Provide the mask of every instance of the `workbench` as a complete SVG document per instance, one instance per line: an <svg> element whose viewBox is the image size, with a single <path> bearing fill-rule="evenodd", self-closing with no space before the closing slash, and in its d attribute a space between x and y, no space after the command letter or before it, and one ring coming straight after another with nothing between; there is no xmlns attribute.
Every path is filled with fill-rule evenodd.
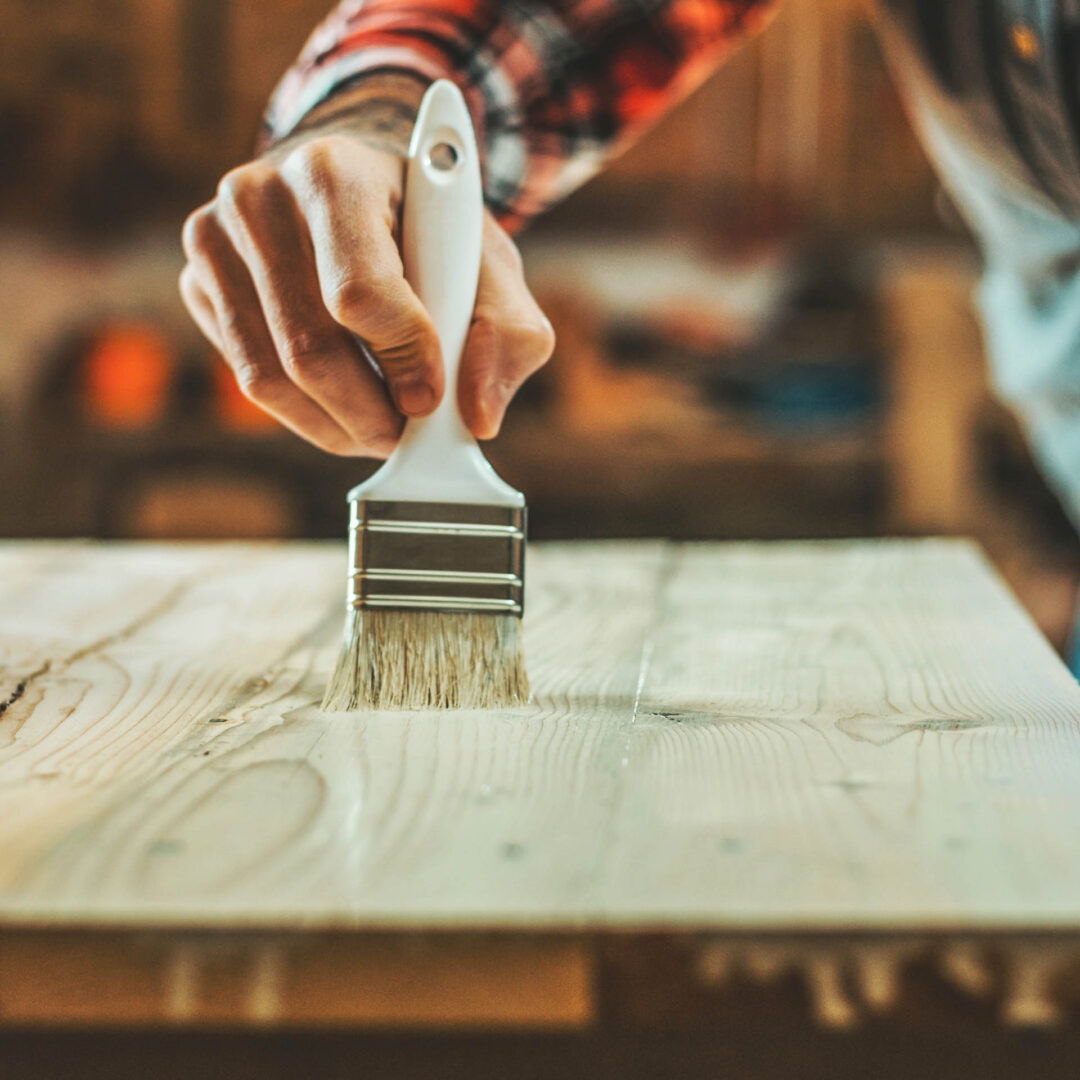
<svg viewBox="0 0 1080 1080"><path fill-rule="evenodd" d="M841 1030L904 1007L908 971L932 969L958 996L983 1001L997 1023L1043 1026L1068 1020L1080 951L1080 689L975 547L956 540L756 544L580 543L529 548L526 641L535 702L506 712L328 714L317 707L344 623L345 551L339 544L144 545L40 542L0 546L0 1023L586 1030L617 1008L632 1017L702 994L722 1013L725 987L796 985L813 1022Z"/></svg>

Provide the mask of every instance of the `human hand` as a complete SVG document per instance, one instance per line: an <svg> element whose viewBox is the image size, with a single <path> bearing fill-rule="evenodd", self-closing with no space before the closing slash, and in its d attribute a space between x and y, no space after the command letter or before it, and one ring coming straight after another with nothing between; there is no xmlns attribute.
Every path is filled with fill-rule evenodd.
<svg viewBox="0 0 1080 1080"><path fill-rule="evenodd" d="M187 263L180 277L180 292L198 326L230 366L243 393L287 427L324 450L341 455L387 457L399 438L405 417L432 413L445 391L439 342L427 313L404 277L398 242L404 157L339 125L323 132L317 129L225 175L214 198L189 216L182 233ZM459 374L456 398L466 425L478 439L497 434L506 408L523 381L551 356L555 335L528 289L516 245L487 212L477 298ZM373 364L364 356L353 335L364 342Z"/></svg>

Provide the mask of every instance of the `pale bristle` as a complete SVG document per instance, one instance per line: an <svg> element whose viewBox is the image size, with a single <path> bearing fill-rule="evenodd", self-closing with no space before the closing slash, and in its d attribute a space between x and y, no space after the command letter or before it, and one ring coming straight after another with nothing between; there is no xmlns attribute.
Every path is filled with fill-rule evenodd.
<svg viewBox="0 0 1080 1080"><path fill-rule="evenodd" d="M327 711L349 711L361 709L485 709L511 707L528 702L529 692L521 636L520 620L517 616L366 609L356 611L347 619L345 639L321 706Z"/></svg>

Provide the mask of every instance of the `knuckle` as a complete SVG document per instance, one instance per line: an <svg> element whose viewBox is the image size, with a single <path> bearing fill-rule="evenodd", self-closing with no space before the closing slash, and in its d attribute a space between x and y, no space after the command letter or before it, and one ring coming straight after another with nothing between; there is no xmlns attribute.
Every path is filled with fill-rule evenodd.
<svg viewBox="0 0 1080 1080"><path fill-rule="evenodd" d="M384 346L376 353L379 365L390 380L395 383L408 382L428 374L433 344L437 345L437 337L430 331L430 341L427 329L419 328L414 333L402 332L398 344Z"/></svg>
<svg viewBox="0 0 1080 1080"><path fill-rule="evenodd" d="M264 194L274 171L261 162L251 162L229 171L220 181L217 190L217 201L226 211L241 216L245 216L262 203Z"/></svg>
<svg viewBox="0 0 1080 1080"><path fill-rule="evenodd" d="M324 376L335 364L335 354L338 341L331 335L323 331L312 330L294 333L281 345L281 362L287 372L291 375L310 381Z"/></svg>
<svg viewBox="0 0 1080 1080"><path fill-rule="evenodd" d="M546 363L552 356L556 343L556 335L550 322L545 317L541 316L531 323L528 331L532 358L535 369Z"/></svg>
<svg viewBox="0 0 1080 1080"><path fill-rule="evenodd" d="M433 365L439 354L439 342L434 327L420 306L404 297L396 279L388 279L367 267L365 272L354 273L323 286L323 304L336 323L351 330L363 339L381 367L400 373L413 370L419 372Z"/></svg>
<svg viewBox="0 0 1080 1080"><path fill-rule="evenodd" d="M280 377L262 365L254 362L247 358L241 358L232 362L234 376L238 386L243 394L252 401L261 404L272 403L279 395Z"/></svg>
<svg viewBox="0 0 1080 1080"><path fill-rule="evenodd" d="M189 303L195 292L191 266L189 264L184 266L177 278L177 284L178 290L185 303Z"/></svg>
<svg viewBox="0 0 1080 1080"><path fill-rule="evenodd" d="M292 178L296 180L303 189L317 195L326 195L333 191L336 184L336 167L333 141L329 138L319 138L305 142L290 152L285 160L284 168Z"/></svg>
<svg viewBox="0 0 1080 1080"><path fill-rule="evenodd" d="M553 327L538 311L536 315L510 321L504 316L486 315L478 319L471 332L474 343L480 350L489 351L504 366L525 376L537 370L549 360L554 350L555 336Z"/></svg>
<svg viewBox="0 0 1080 1080"><path fill-rule="evenodd" d="M545 364L550 357L554 347L554 331L542 316L516 322L506 327L505 331L508 347L507 351L515 367L528 374L533 372Z"/></svg>
<svg viewBox="0 0 1080 1080"><path fill-rule="evenodd" d="M178 277L178 291L182 301L187 310L198 320L199 312L205 310L208 314L211 309L210 301L201 290L196 280L193 269L189 263L183 269Z"/></svg>
<svg viewBox="0 0 1080 1080"><path fill-rule="evenodd" d="M376 289L372 281L362 276L354 274L331 283L324 290L323 297L326 308L337 323L347 326L356 323L361 316L373 308L378 297Z"/></svg>
<svg viewBox="0 0 1080 1080"><path fill-rule="evenodd" d="M192 212L184 221L181 233L182 246L185 253L189 258L197 257L203 254L208 248L213 228L213 212L209 205L204 205Z"/></svg>

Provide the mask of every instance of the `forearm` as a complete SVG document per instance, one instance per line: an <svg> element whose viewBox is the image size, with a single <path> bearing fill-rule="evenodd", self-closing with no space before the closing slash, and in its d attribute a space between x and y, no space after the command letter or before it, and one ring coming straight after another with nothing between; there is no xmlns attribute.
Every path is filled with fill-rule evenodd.
<svg viewBox="0 0 1080 1080"><path fill-rule="evenodd" d="M464 4L457 0L351 0L340 7L317 32L276 93L267 117L271 137L282 138L312 123L361 123L366 131L376 122L365 117L380 114L400 145L400 130L387 119L397 101L401 128L409 126L418 88L437 77L453 78L466 92L484 158L485 193L489 206L506 226L517 227L586 180L694 87L748 34L763 25L776 0L477 0Z"/></svg>

